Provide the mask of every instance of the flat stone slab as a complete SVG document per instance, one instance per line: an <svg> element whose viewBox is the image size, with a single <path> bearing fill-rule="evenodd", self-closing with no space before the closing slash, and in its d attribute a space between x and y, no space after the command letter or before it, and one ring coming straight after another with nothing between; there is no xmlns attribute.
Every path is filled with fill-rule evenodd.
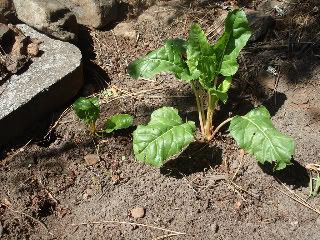
<svg viewBox="0 0 320 240"><path fill-rule="evenodd" d="M19 75L14 75L0 86L0 145L7 144L24 133L29 128L38 120L67 103L75 96L83 84L82 54L77 47L69 43L52 39L44 35L25 25L16 26L26 35L41 41L40 47L41 55L33 59L33 62L28 69Z"/></svg>

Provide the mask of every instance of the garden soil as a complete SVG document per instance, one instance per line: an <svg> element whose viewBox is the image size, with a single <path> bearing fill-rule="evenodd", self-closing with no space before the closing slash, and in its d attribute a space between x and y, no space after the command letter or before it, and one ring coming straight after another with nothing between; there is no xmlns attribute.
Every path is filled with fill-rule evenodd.
<svg viewBox="0 0 320 240"><path fill-rule="evenodd" d="M83 29L81 45L84 55L84 65L87 82L79 96L97 95L100 99L102 109L98 127L103 127L104 119L116 113L129 113L135 117L134 127L100 138L92 138L84 125L75 115L69 105L35 125L26 138L20 138L21 144L7 147L1 151L0 172L0 239L104 239L121 240L169 239L198 240L219 239L224 240L247 239L301 239L315 240L320 239L320 197L309 197L309 180L320 172L306 170L306 164L320 164L320 84L320 50L319 46L320 18L319 2L307 0L298 4L293 1L238 1L189 1L184 3L180 1L156 3L152 6L167 6L155 12L164 14L150 22L141 21L139 17L148 10L149 5L138 4L133 1L123 3L123 18L120 22L131 23L136 34L134 38L119 36L111 27L102 31ZM252 107L263 104L270 110L275 126L296 140L296 149L292 165L281 171L274 172L272 164L262 165L257 163L255 159L238 148L225 128L209 143L203 143L200 139L179 156L158 169L147 166L134 160L132 149L132 132L137 124L146 124L151 112L161 106L175 106L184 119L197 121L195 102L189 85L174 79L173 75L163 74L150 79L133 80L127 74L125 66L136 58L161 45L164 39L178 37L186 38L191 22L200 22L211 42L217 38L221 24L220 17L237 4L249 11L256 9L274 17L275 22L260 39L249 43L239 59L240 69L234 80L228 104L220 106L214 120L219 124L226 116L247 113ZM138 207L145 209L140 218L130 211ZM167 17L173 10L175 14L173 19ZM90 156L89 154L97 154L99 158Z"/></svg>

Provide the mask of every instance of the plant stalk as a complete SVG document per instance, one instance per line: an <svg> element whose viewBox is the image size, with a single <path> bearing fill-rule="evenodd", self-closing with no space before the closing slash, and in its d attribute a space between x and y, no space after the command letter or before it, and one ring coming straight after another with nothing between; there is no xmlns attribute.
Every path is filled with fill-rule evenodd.
<svg viewBox="0 0 320 240"><path fill-rule="evenodd" d="M213 115L216 107L217 99L213 99L212 96L208 90L208 101L207 116L205 130L205 138L209 141L211 139L213 126Z"/></svg>
<svg viewBox="0 0 320 240"><path fill-rule="evenodd" d="M95 122L91 122L93 123L90 123L90 132L92 136L94 136L96 132L96 126Z"/></svg>
<svg viewBox="0 0 320 240"><path fill-rule="evenodd" d="M205 117L203 105L202 100L200 97L199 91L197 90L195 85L193 81L191 81L192 88L196 99L197 109L199 117L200 126L201 132L204 137L205 133L205 127L204 129L205 123Z"/></svg>
<svg viewBox="0 0 320 240"><path fill-rule="evenodd" d="M209 140L208 138L209 141L212 140L215 135L222 127L233 119L233 117L227 119L226 120L219 124L212 134L210 138Z"/></svg>

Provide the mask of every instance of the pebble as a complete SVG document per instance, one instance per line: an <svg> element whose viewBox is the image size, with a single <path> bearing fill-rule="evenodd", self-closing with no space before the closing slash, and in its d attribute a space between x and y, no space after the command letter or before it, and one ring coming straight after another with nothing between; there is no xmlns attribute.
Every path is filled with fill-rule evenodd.
<svg viewBox="0 0 320 240"><path fill-rule="evenodd" d="M131 209L131 216L134 218L143 218L145 215L145 209L141 207L138 207Z"/></svg>
<svg viewBox="0 0 320 240"><path fill-rule="evenodd" d="M91 166L96 164L96 163L100 161L100 159L98 155L96 154L89 154L85 156L84 155L84 159L87 164L87 165Z"/></svg>
<svg viewBox="0 0 320 240"><path fill-rule="evenodd" d="M316 223L319 227L320 225L320 217L318 217L316 221Z"/></svg>
<svg viewBox="0 0 320 240"><path fill-rule="evenodd" d="M92 197L93 193L93 190L91 189L86 189L84 194L83 195L83 199L86 200L87 200Z"/></svg>
<svg viewBox="0 0 320 240"><path fill-rule="evenodd" d="M217 233L219 229L219 226L216 221L214 222L210 225L210 227L213 233Z"/></svg>
<svg viewBox="0 0 320 240"><path fill-rule="evenodd" d="M289 228L293 231L297 230L297 229L299 226L299 222L297 221L294 221L290 222L291 227Z"/></svg>
<svg viewBox="0 0 320 240"><path fill-rule="evenodd" d="M134 39L134 41L137 37L137 33L134 29L134 27L132 23L128 23L122 22L124 23L119 23L113 30L115 35L118 36L125 37L130 39Z"/></svg>

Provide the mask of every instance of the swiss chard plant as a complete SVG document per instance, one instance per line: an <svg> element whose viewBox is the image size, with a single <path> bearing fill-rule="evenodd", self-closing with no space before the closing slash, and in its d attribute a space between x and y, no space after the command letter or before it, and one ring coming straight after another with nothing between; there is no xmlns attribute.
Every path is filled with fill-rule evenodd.
<svg viewBox="0 0 320 240"><path fill-rule="evenodd" d="M100 115L100 108L99 99L95 97L88 98L80 97L73 103L73 108L76 114L80 119L86 123L88 127L91 134L95 136L98 132L101 133L110 133L116 130L127 128L133 125L133 117L128 114L116 114L107 119L102 130L97 131L96 123Z"/></svg>
<svg viewBox="0 0 320 240"><path fill-rule="evenodd" d="M177 78L190 84L194 93L199 117L200 129L204 139L208 141L212 140L223 125L230 122L229 130L231 135L236 141L239 146L255 156L260 163L275 162L275 169L279 170L284 168L290 163L294 150L294 140L278 131L272 124L268 110L262 106L255 109L243 116L236 116L227 119L216 127L213 122L214 113L219 103L225 104L228 99L228 91L232 83L232 78L239 68L237 58L250 37L251 33L245 13L241 9L230 11L225 21L225 30L215 44L210 44L199 24L192 24L187 40L179 39L166 40L163 47L155 50L129 64L128 69L129 74L135 79L140 77L149 78L161 72L173 73ZM150 122L145 126L138 126L133 135L133 147L137 160L159 167L171 158L178 154L193 141L195 128L193 122L183 122L174 108L165 107L155 111L151 116Z"/></svg>

